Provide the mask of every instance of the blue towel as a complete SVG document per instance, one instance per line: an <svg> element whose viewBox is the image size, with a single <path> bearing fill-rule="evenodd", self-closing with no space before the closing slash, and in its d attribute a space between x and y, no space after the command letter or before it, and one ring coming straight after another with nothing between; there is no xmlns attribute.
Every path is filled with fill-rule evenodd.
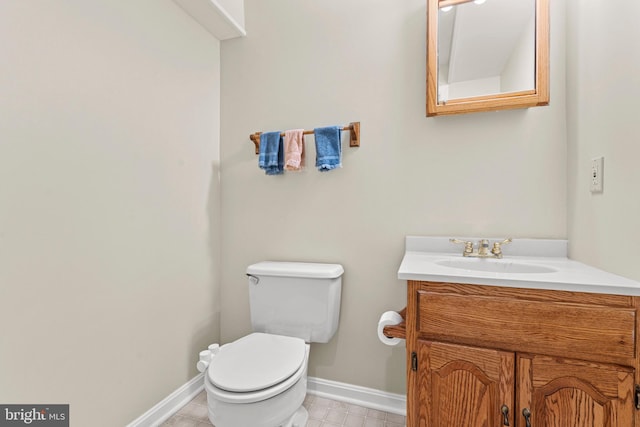
<svg viewBox="0 0 640 427"><path fill-rule="evenodd" d="M342 167L341 160L341 126L329 126L331 127L316 128L314 130L316 150L316 166L320 172L325 172L337 168Z"/></svg>
<svg viewBox="0 0 640 427"><path fill-rule="evenodd" d="M259 166L260 168L265 170L266 175L273 175L282 174L284 171L284 159L283 140L281 136L281 131L275 132L265 132L260 135Z"/></svg>

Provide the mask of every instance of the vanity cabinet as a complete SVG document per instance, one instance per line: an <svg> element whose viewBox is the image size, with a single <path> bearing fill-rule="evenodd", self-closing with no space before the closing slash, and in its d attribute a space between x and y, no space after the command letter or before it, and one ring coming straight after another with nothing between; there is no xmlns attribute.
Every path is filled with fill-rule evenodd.
<svg viewBox="0 0 640 427"><path fill-rule="evenodd" d="M405 328L407 351L407 427L490 427L494 426L541 427L640 427L636 385L640 383L636 344L638 297L561 291L523 289L480 285L409 281Z"/></svg>

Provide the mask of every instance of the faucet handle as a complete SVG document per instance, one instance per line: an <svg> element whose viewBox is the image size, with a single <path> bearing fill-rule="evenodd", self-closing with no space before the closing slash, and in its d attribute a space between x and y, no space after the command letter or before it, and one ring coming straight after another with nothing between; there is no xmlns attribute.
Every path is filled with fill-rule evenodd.
<svg viewBox="0 0 640 427"><path fill-rule="evenodd" d="M466 245L464 250L463 255L465 255L473 253L473 242L469 241L466 241L454 238L450 238L450 242L457 244L462 244Z"/></svg>
<svg viewBox="0 0 640 427"><path fill-rule="evenodd" d="M491 251L496 257L501 258L502 256L502 251L501 246L512 242L512 238L508 238L500 242L495 242L493 243L493 247Z"/></svg>
<svg viewBox="0 0 640 427"><path fill-rule="evenodd" d="M449 241L453 243L459 243L463 244L472 243L472 242L459 239L455 238L450 238Z"/></svg>

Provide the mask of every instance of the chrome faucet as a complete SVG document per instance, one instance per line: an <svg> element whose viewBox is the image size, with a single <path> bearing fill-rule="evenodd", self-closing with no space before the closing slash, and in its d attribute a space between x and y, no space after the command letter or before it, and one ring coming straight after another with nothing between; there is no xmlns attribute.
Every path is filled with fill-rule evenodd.
<svg viewBox="0 0 640 427"><path fill-rule="evenodd" d="M451 238L450 241L457 244L464 244L463 256L468 257L493 258L497 258L499 259L503 257L502 250L502 245L513 242L511 238L508 238L500 242L494 242L491 250L489 250L490 242L486 239L482 239L477 242L477 251L474 251L474 242Z"/></svg>

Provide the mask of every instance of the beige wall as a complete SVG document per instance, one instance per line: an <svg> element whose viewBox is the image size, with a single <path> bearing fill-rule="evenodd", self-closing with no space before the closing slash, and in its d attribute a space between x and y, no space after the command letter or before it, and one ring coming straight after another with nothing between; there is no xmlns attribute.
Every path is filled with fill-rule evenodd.
<svg viewBox="0 0 640 427"><path fill-rule="evenodd" d="M404 393L404 349L384 347L376 338L376 323L382 311L404 307L406 287L396 277L406 235L469 235L566 238L566 168L564 2L552 1L551 105L547 107L438 118L425 118L425 1L345 0L245 0L247 37L222 42L221 127L223 250L221 339L226 342L250 331L245 269L248 264L267 259L341 262L345 267L341 321L337 336L328 344L313 345L309 375L395 392ZM302 173L267 178L259 168L248 136L251 132L362 122L362 147L344 149L344 169L319 174L313 167L315 152L309 143L309 168Z"/></svg>
<svg viewBox="0 0 640 427"><path fill-rule="evenodd" d="M618 1L615 8L607 1L585 2L576 0L568 2L567 66L569 78L567 86L569 171L568 178L568 231L571 257L630 278L640 280L637 245L640 240L640 197L636 187L640 182L640 121L638 117L640 93L640 30L636 17L640 16L640 3L632 0ZM589 190L590 159L604 155L604 193L592 195Z"/></svg>
<svg viewBox="0 0 640 427"><path fill-rule="evenodd" d="M218 339L219 329L219 80L219 43L170 0L3 0L0 6L0 246L0 403L70 403L73 426L119 426L128 423L194 376L198 350Z"/></svg>

